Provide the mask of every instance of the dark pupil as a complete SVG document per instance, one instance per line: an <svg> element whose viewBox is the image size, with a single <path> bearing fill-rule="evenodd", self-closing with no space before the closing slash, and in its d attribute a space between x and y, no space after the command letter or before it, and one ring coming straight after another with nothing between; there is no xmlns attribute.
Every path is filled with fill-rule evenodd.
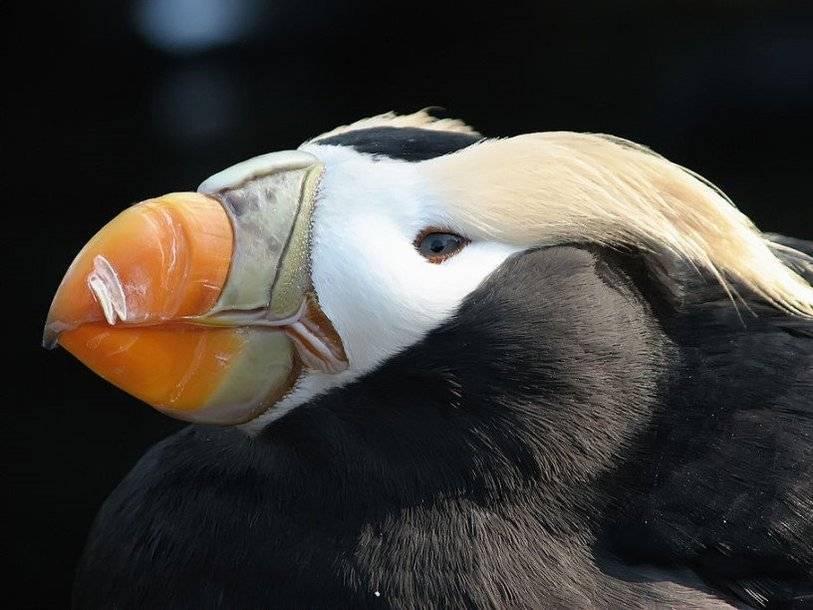
<svg viewBox="0 0 813 610"><path fill-rule="evenodd" d="M442 234L441 233L428 235L424 241L423 248L424 253L427 254L436 255L445 253L456 248L460 240L456 235L448 234Z"/></svg>
<svg viewBox="0 0 813 610"><path fill-rule="evenodd" d="M440 253L446 248L448 244L447 240L443 238L436 237L432 239L430 248L433 253Z"/></svg>

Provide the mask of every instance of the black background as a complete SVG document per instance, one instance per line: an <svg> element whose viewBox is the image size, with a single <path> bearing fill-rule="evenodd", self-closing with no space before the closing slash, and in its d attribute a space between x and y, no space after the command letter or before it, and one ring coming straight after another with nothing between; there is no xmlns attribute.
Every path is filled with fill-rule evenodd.
<svg viewBox="0 0 813 610"><path fill-rule="evenodd" d="M438 104L491 136L558 129L610 132L645 144L716 182L761 228L813 239L810 120L813 109L813 3L734 1L501 2L480 10L462 3L455 9L421 3L224 0L146 0L140 3L99 0L82 2L5 4L4 133L5 170L2 209L6 270L3 290L6 372L4 385L2 551L13 586L3 591L10 607L66 607L73 568L95 511L112 488L150 444L180 427L97 378L63 351L47 352L39 347L41 328L52 296L68 264L87 239L121 208L140 199L174 190L192 190L211 173L252 155L298 146L306 138L352 120L389 110L407 112ZM247 26L230 40L208 48L187 48L152 39L144 27L144 15L162 6L192 9L181 20L180 30L207 11L228 5L245 10Z"/></svg>

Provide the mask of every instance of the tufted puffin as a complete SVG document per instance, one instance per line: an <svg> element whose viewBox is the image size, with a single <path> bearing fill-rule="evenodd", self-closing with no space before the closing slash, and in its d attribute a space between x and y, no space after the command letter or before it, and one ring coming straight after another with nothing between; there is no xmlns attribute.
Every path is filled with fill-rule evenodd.
<svg viewBox="0 0 813 610"><path fill-rule="evenodd" d="M81 609L438 608L813 608L813 243L760 232L713 183L636 143L599 133L544 132L490 140L460 121L422 111L407 115L387 113L334 129L291 151L264 154L205 179L197 191L170 194L129 207L102 229L75 258L54 298L43 335L46 346L60 345L105 379L163 412L192 424L151 448L107 499L95 520L77 570L73 604Z"/></svg>

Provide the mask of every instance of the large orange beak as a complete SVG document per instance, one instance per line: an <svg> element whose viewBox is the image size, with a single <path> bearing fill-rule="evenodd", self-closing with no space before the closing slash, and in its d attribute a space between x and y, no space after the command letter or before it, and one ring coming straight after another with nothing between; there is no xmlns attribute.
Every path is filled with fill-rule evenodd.
<svg viewBox="0 0 813 610"><path fill-rule="evenodd" d="M186 420L225 424L246 422L268 409L294 385L304 366L335 372L347 366L340 340L310 293L308 266L310 215L322 164L303 152L265 154L207 179L197 193L175 193L140 203L122 212L90 240L72 263L53 300L45 327L44 345L61 345L103 378L170 415Z"/></svg>

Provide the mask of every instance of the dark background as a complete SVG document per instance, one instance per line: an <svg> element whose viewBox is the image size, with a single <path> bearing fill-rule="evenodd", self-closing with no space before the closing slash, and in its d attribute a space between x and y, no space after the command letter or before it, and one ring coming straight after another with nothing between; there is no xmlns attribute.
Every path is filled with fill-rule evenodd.
<svg viewBox="0 0 813 610"><path fill-rule="evenodd" d="M808 133L813 102L813 4L737 1L499 2L481 11L461 2L456 10L421 3L224 0L95 1L5 4L4 133L5 172L2 209L6 270L3 288L6 372L3 435L2 551L13 586L3 590L6 607L66 607L73 568L94 513L108 493L148 446L180 426L103 382L63 351L47 352L39 347L41 328L52 296L68 264L88 238L120 209L132 202L173 190L193 190L202 179L231 163L268 151L294 148L308 137L356 119L389 110L407 112L438 104L491 136L559 129L610 132L645 144L716 182L761 228L813 239L813 210L810 193L813 147Z"/></svg>

